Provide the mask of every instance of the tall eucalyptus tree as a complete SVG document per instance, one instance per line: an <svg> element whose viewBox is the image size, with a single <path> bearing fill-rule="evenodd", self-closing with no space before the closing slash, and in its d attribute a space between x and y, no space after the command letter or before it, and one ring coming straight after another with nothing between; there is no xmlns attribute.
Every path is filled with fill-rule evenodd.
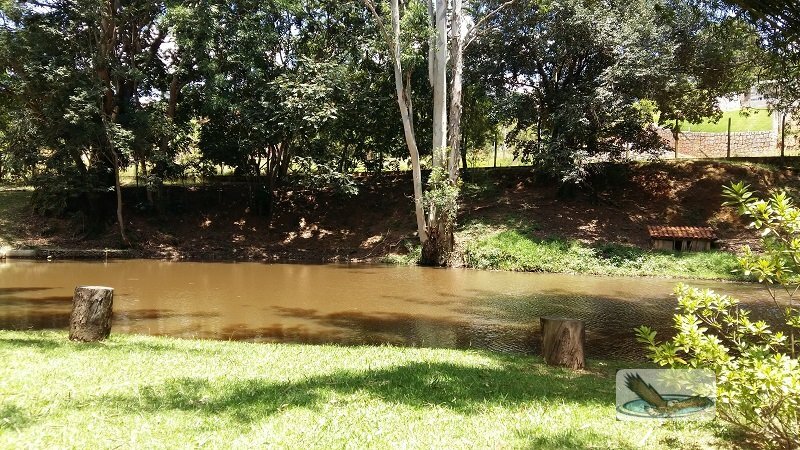
<svg viewBox="0 0 800 450"><path fill-rule="evenodd" d="M411 158L417 231L422 247L421 263L429 265L447 265L454 243L453 234L458 202L458 171L460 151L463 80L463 56L465 48L474 38L479 25L487 18L513 2L508 1L489 11L479 5L473 13L485 13L484 17L475 17L471 27L465 27L463 0L389 0L390 27L385 25L385 16L380 5L373 0L363 0L379 27L390 51L396 91L406 143ZM432 169L427 190L423 191L419 148L415 130L411 72L403 70L404 59L411 59L420 46L402 42L404 23L406 28L422 25L414 31L427 37L427 50L428 80L432 89ZM448 84L448 66L452 77Z"/></svg>

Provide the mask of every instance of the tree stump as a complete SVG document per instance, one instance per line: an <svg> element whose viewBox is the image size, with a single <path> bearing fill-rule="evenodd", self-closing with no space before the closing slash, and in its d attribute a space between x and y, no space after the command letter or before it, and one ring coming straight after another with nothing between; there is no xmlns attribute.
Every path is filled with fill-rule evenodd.
<svg viewBox="0 0 800 450"><path fill-rule="evenodd" d="M585 340L585 333L584 322L580 320L550 317L541 317L542 342L543 356L547 364L568 367L574 370L585 368L584 344Z"/></svg>
<svg viewBox="0 0 800 450"><path fill-rule="evenodd" d="M114 288L96 286L78 286L75 290L70 320L69 340L89 342L102 340L110 336L113 298Z"/></svg>

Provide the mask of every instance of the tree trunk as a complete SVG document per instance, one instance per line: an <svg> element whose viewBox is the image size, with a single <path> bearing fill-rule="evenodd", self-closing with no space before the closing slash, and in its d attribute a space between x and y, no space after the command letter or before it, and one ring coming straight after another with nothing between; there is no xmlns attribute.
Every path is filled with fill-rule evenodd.
<svg viewBox="0 0 800 450"><path fill-rule="evenodd" d="M116 197L117 203L117 211L116 211L120 234L122 241L125 246L129 246L130 243L126 235L123 213L123 202L120 179L120 174L119 159L116 151L112 150L113 154Z"/></svg>
<svg viewBox="0 0 800 450"><path fill-rule="evenodd" d="M406 143L411 157L417 227L420 240L423 247L422 263L441 265L446 263L452 248L452 237L453 225L449 215L430 207L426 214L423 202L423 194L419 154L413 124L413 107L411 97L411 81L410 74L404 74L401 67L400 16L399 0L390 0L392 25L390 33L386 30L373 0L363 0L372 13L392 51L392 58L397 98L400 109ZM433 109L433 140L432 144L433 168L449 172L448 162L452 158L447 152L448 141L447 69L449 50L447 39L448 27L448 0L434 0L435 6L428 4L430 22L435 28L429 51L429 78L433 91L434 100ZM430 242L430 234L436 235L433 242ZM458 7L458 17L462 8Z"/></svg>
<svg viewBox="0 0 800 450"><path fill-rule="evenodd" d="M340 160L340 172L344 174L347 170L347 165L348 155L349 145L345 144L343 148Z"/></svg>
<svg viewBox="0 0 800 450"><path fill-rule="evenodd" d="M428 78L431 89L434 85L436 57L435 53L437 45L436 44L436 33L430 33L428 41L429 46L428 51ZM428 16L429 17L428 24L432 29L436 29L436 13L433 1L436 0L424 0L427 6Z"/></svg>
<svg viewBox="0 0 800 450"><path fill-rule="evenodd" d="M497 132L495 129L494 140L494 157L493 168L497 168L497 157L498 137Z"/></svg>
<svg viewBox="0 0 800 450"><path fill-rule="evenodd" d="M411 157L415 209L419 239L423 245L427 239L427 235L422 192L422 181L419 152L413 127L413 108L410 93L410 75L407 79L408 83L404 83L401 62L400 29L399 0L391 0L392 30L393 61L395 84L398 102L400 109L406 143Z"/></svg>
<svg viewBox="0 0 800 450"><path fill-rule="evenodd" d="M457 179L459 162L461 136L462 98L463 94L462 87L464 41L462 30L462 0L453 0L453 6L451 24L451 54L452 76L451 96L449 116L449 127L448 131L450 151L448 167L450 180L454 183Z"/></svg>
<svg viewBox="0 0 800 450"><path fill-rule="evenodd" d="M103 340L110 335L114 288L95 286L80 286L75 289L70 321L69 339L75 341L90 342Z"/></svg>
<svg viewBox="0 0 800 450"><path fill-rule="evenodd" d="M147 201L150 207L155 207L155 199L153 193L152 187L150 181L149 174L147 170L147 166L144 160L141 163L141 172L145 182L145 189Z"/></svg>
<svg viewBox="0 0 800 450"><path fill-rule="evenodd" d="M673 129L674 145L674 158L677 160L679 157L678 148L679 150L679 138L680 130L678 121L676 118L675 124Z"/></svg>
<svg viewBox="0 0 800 450"><path fill-rule="evenodd" d="M447 64L448 52L447 31L447 14L448 0L435 0L435 37L436 47L434 52L433 75L433 144L432 148L433 154L433 168L447 168L446 148L448 144L447 137Z"/></svg>
<svg viewBox="0 0 800 450"><path fill-rule="evenodd" d="M447 266L449 263L449 259L454 247L454 239L452 226L452 222L439 218L437 226L428 229L428 239L422 246L420 264L427 266Z"/></svg>
<svg viewBox="0 0 800 450"><path fill-rule="evenodd" d="M585 368L584 344L585 340L585 333L584 322L579 320L549 317L542 317L540 321L542 334L542 346L543 356L547 364L559 366L568 367L574 370Z"/></svg>
<svg viewBox="0 0 800 450"><path fill-rule="evenodd" d="M467 155L468 149L468 136L464 135L464 143L460 150L462 160L463 172L462 176L466 179L468 171L468 153Z"/></svg>
<svg viewBox="0 0 800 450"><path fill-rule="evenodd" d="M289 139L281 144L281 156L278 175L275 182L281 183L285 180L288 174L288 171L292 157L291 139Z"/></svg>
<svg viewBox="0 0 800 450"><path fill-rule="evenodd" d="M781 158L785 158L785 137L786 117L787 117L786 113L783 113L782 117L781 128Z"/></svg>
<svg viewBox="0 0 800 450"><path fill-rule="evenodd" d="M433 93L433 145L432 150L433 170L443 170L447 175L447 180L453 184L457 179L457 173L458 153L448 152L448 133L447 72L448 57L450 53L447 37L448 27L448 0L435 0L434 16L432 20L435 26L435 51L428 55L433 57L433 61L429 61L429 66L433 75L432 83ZM453 230L452 215L447 211L441 211L431 205L427 212L427 226L428 240L422 243L422 252L421 263L425 265L443 266L448 264L453 245ZM460 19L460 1L458 1L459 9L453 14ZM460 94L460 78L457 82ZM456 105L460 107L460 98L459 98Z"/></svg>

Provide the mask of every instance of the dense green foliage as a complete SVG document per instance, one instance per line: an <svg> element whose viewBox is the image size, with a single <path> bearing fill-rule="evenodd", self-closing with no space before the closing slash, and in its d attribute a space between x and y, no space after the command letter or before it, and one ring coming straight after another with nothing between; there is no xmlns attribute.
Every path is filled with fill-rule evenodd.
<svg viewBox="0 0 800 450"><path fill-rule="evenodd" d="M746 276L753 276L766 285L771 296L777 305L784 299L783 311L785 323L789 328L788 352L793 359L797 357L796 341L795 336L800 328L800 307L794 297L800 285L800 210L785 192L775 193L766 199L758 198L743 181L725 187L725 196L729 199L728 204L736 206L741 216L752 221L750 226L760 234L763 251L757 255L753 254L749 247L744 247L744 256L739 259L741 269Z"/></svg>
<svg viewBox="0 0 800 450"><path fill-rule="evenodd" d="M753 32L734 16L715 16L710 9L692 2L666 0L615 2L555 1L519 0L494 17L491 30L474 51L476 62L495 88L496 95L509 105L508 112L518 125L511 136L522 155L565 180L579 181L585 178L589 162L598 157L620 159L631 153L660 153L665 146L651 127L653 111L658 110L662 125L685 119L696 124L707 117L719 117L716 97L749 89L752 81L748 60L755 49Z"/></svg>
<svg viewBox="0 0 800 450"><path fill-rule="evenodd" d="M0 332L0 447L71 448L267 448L452 448L531 448L666 449L681 445L724 445L705 425L681 424L653 429L652 423L621 422L614 419L614 364L592 360L592 372L575 372L544 366L538 358L471 351L382 347L346 347L201 341L116 335L102 344L72 344L63 332Z"/></svg>
<svg viewBox="0 0 800 450"><path fill-rule="evenodd" d="M751 226L761 233L764 252L755 256L748 249L739 261L743 274L755 277L768 288L782 321L772 326L763 319L752 319L749 311L740 307L738 300L706 290L702 291L681 285L676 290L680 311L675 316L676 336L664 342L656 341L656 334L647 327L637 329L638 339L647 345L652 359L662 365L712 368L717 373L718 409L721 417L765 446L788 449L795 448L800 440L800 365L798 361L796 335L800 327L800 311L793 296L797 293L800 264L800 211L785 193L777 193L765 200L758 198L743 182L726 187L726 195L742 216L752 221Z"/></svg>
<svg viewBox="0 0 800 450"><path fill-rule="evenodd" d="M401 149L392 87L385 75L385 67L373 45L375 32L361 5L333 1L213 2L53 2L35 6L22 2L3 2L0 11L0 92L0 140L3 174L20 176L37 186L37 203L44 212L60 213L79 209L89 216L107 219L106 191L113 190L112 170L133 166L146 181L151 204L157 207L159 189L164 180L190 174L212 174L222 164L252 181L255 212L268 212L272 190L286 178L295 156L306 157L342 172L363 161L371 169Z"/></svg>
<svg viewBox="0 0 800 450"><path fill-rule="evenodd" d="M362 3L327 0L100 2L80 1L3 2L0 10L0 177L18 176L37 185L37 204L42 212L57 213L79 210L91 219L109 220L115 171L134 167L146 183L150 205L159 210L160 186L166 179L217 173L222 166L246 178L252 185L253 212L270 212L272 191L285 182L298 156L339 173L397 167L407 158L397 106L389 53L376 22ZM616 3L575 0L503 2L488 0L465 2L465 18L481 21L468 39L464 62L462 133L454 138L465 149L478 147L497 134L497 126L511 127L510 142L534 163L569 180L581 179L594 155L617 157L632 151L657 151L661 144L647 124L656 108L664 122L677 118L695 121L718 114L714 97L746 88L751 74L744 61L750 50L753 30L736 18L683 0ZM402 2L402 57L413 108L414 133L420 142L429 142L432 91L425 62L431 29L423 2ZM423 161L432 150L422 144Z"/></svg>
<svg viewBox="0 0 800 450"><path fill-rule="evenodd" d="M758 43L766 50L756 66L759 81L758 89L776 101L771 107L783 114L797 114L800 110L800 46L796 45L800 37L800 9L781 0L724 0L734 14L741 12L756 27L761 38Z"/></svg>

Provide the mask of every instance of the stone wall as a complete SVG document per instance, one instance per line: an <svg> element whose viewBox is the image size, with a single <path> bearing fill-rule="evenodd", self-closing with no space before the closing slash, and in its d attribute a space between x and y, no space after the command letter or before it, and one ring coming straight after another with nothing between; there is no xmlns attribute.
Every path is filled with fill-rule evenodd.
<svg viewBox="0 0 800 450"><path fill-rule="evenodd" d="M727 133L682 132L679 134L678 151L679 157L692 158L723 158L727 156ZM752 157L780 155L779 136L774 131L756 131L754 132L732 132L730 141L731 145L731 157ZM659 134L668 144L671 149L675 149L675 142L671 131L666 129L658 129ZM789 150L789 142L787 142L787 150Z"/></svg>

